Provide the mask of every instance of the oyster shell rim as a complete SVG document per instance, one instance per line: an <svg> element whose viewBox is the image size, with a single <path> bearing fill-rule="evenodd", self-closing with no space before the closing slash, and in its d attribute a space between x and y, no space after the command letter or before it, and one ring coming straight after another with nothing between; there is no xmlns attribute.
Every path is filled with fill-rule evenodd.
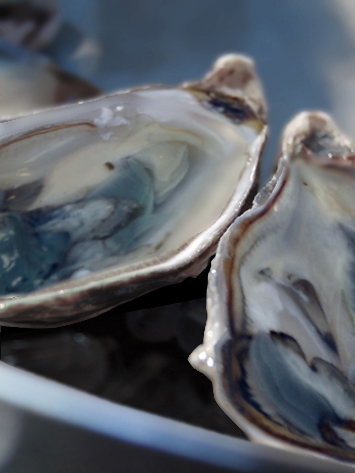
<svg viewBox="0 0 355 473"><path fill-rule="evenodd" d="M255 197L253 207L237 218L222 237L218 245L215 257L212 262L208 280L207 297L207 310L208 316L205 330L203 343L190 354L189 361L192 366L210 379L212 383L215 400L222 409L245 433L251 440L257 443L283 449L311 457L318 457L334 463L334 465L345 464L355 467L355 453L344 450L340 447L330 445L326 447L316 446L284 436L280 437L272 430L267 430L264 423L256 423L250 415L243 415L242 408L234 407L225 394L222 380L224 368L221 358L221 347L238 336L233 326L233 317L240 317L240 311L234 311L236 297L233 293L231 276L232 272L231 268L237 259L236 255L239 249L239 242L243 239L254 222L262 220L268 213L277 199L282 195L290 175L287 163L292 160L292 150L303 147L305 138L318 131L328 131L340 145L355 149L353 141L344 133L340 129L329 114L321 111L305 111L297 114L286 126L282 135L279 155L276 160L277 167L275 173ZM350 166L346 159L339 161L337 156L330 156L327 160L317 160L319 166L331 166L343 167ZM312 156L305 158L312 163Z"/></svg>
<svg viewBox="0 0 355 473"><path fill-rule="evenodd" d="M130 271L115 270L115 266L104 269L76 280L65 281L54 284L47 288L24 295L12 295L0 297L0 324L6 326L27 327L34 328L57 327L88 319L107 311L114 307L160 287L180 282L187 277L196 277L206 266L226 228L231 224L240 211L255 185L260 165L260 158L267 139L268 129L266 122L266 105L264 100L262 87L254 69L254 62L246 56L229 54L221 57L217 60L211 72L201 81L184 83L179 87L166 87L193 93L205 93L206 97L212 92L220 93L225 75L230 76L231 70L236 76L237 86L232 98L246 105L263 127L250 148L250 155L236 184L235 191L219 218L212 225L179 248L164 255L164 259L155 258L146 264L140 263L132 265ZM99 302L93 303L89 309L72 309L69 316L63 316L63 311L86 296L101 300L103 291L112 294L111 290L124 288L123 294L119 291L105 304ZM80 104L92 103L101 99L119 96L128 92L148 89L144 86L90 99ZM4 146L11 135L5 131L16 118L1 123L0 133ZM243 91L246 86L251 87L253 91L258 90L257 99L250 101ZM46 109L39 112L34 111L20 118L22 121L53 109ZM242 73L243 81L239 83L238 68L249 71L248 81ZM216 77L216 82L205 91L204 85L206 77L210 79ZM78 105L77 103L56 107L56 110L64 111ZM42 124L42 127L37 125L36 129L54 126ZM39 316L45 313L51 313L55 316ZM79 312L83 315L79 318L74 315ZM55 310L52 305L60 307ZM101 305L100 309L92 307ZM141 286L138 291L137 284Z"/></svg>

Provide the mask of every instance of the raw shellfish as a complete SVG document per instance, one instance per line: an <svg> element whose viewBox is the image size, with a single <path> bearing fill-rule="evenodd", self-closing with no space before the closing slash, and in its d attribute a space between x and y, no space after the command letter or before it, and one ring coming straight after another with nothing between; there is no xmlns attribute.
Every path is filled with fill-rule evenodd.
<svg viewBox="0 0 355 473"><path fill-rule="evenodd" d="M355 301L354 293L355 257L355 148L349 139L341 133L331 119L323 113L301 113L287 127L284 133L278 169L274 177L256 198L253 208L237 219L220 242L210 275L208 294L208 318L203 345L190 356L191 363L213 380L216 400L231 418L255 441L288 448L303 448L342 459L355 461Z"/></svg>
<svg viewBox="0 0 355 473"><path fill-rule="evenodd" d="M1 200L0 227L0 290L3 296L0 301L0 320L3 325L34 326L63 325L97 315L116 305L161 286L178 282L189 276L197 276L206 265L222 234L240 211L255 183L260 155L266 136L265 104L260 84L251 61L241 56L229 55L218 59L212 71L202 81L185 84L179 88L152 88L104 97L89 102L44 112L3 123L0 130L0 178Z"/></svg>

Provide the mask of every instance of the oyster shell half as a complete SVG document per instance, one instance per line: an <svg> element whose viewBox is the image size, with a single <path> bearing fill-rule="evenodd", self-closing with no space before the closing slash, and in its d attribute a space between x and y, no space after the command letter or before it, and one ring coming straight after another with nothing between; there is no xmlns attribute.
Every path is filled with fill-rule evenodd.
<svg viewBox="0 0 355 473"><path fill-rule="evenodd" d="M237 219L221 240L210 274L208 293L208 320L203 344L190 357L190 363L213 380L216 400L231 418L255 441L288 448L302 448L341 459L355 461L355 178L355 148L349 139L342 134L326 114L313 112L300 114L286 127L282 142L282 153L276 174L266 187L257 195L253 208Z"/></svg>
<svg viewBox="0 0 355 473"><path fill-rule="evenodd" d="M228 55L219 59L210 73L200 82L187 83L178 88L157 88L134 90L67 107L47 111L1 124L0 161L1 210L0 217L0 293L0 320L3 325L36 326L62 325L91 317L156 288L181 281L189 276L196 276L205 268L221 236L240 211L255 183L260 154L266 139L265 105L260 84L251 61L243 56Z"/></svg>

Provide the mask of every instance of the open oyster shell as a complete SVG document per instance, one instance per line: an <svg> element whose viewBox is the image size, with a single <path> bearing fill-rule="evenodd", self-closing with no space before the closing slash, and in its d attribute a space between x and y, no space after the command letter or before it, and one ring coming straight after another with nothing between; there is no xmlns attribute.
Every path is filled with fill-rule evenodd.
<svg viewBox="0 0 355 473"><path fill-rule="evenodd" d="M355 461L355 299L354 295L355 255L355 148L349 139L340 132L328 115L314 112L300 114L286 127L282 141L281 156L275 176L256 197L253 208L237 219L221 240L211 270L208 288L208 318L203 345L197 348L190 357L190 363L213 381L216 400L229 416L255 441L288 448L303 448L340 459Z"/></svg>
<svg viewBox="0 0 355 473"><path fill-rule="evenodd" d="M205 268L221 236L238 214L255 184L260 155L266 139L265 104L261 88L252 61L242 56L228 55L219 59L212 70L202 81L185 84L178 88L150 88L104 97L88 102L47 111L0 124L0 184L2 205L0 216L0 292L0 321L5 325L45 327L70 323L91 317L156 288L181 281L189 276L196 276Z"/></svg>

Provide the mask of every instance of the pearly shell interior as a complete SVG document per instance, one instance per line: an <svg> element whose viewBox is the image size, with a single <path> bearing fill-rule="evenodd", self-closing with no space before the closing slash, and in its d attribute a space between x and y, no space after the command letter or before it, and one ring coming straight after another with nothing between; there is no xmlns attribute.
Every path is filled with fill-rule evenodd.
<svg viewBox="0 0 355 473"><path fill-rule="evenodd" d="M178 88L150 88L104 97L88 102L47 111L0 124L0 224L3 260L0 275L0 291L4 297L0 307L0 317L6 323L38 325L85 318L158 287L197 275L206 265L222 233L240 210L255 182L260 154L266 138L265 108L260 87L251 61L244 57L229 55L217 61L213 70L200 82L188 83Z"/></svg>
<svg viewBox="0 0 355 473"><path fill-rule="evenodd" d="M355 302L354 294L355 198L354 147L327 115L319 113L303 113L294 119L285 130L277 174L256 198L252 209L236 220L219 245L209 284L209 316L204 343L190 357L192 364L212 379L217 400L224 409L253 440L287 448L303 448L342 459L355 461Z"/></svg>
<svg viewBox="0 0 355 473"><path fill-rule="evenodd" d="M2 215L16 214L31 227L30 233L55 237L67 232L69 241L63 253L55 264L57 268L43 278L43 283L33 283L33 289L70 277L77 277L108 266L130 263L139 257L140 261L168 252L183 245L211 226L219 217L229 202L246 162L234 157L248 155L248 148L257 137L257 128L250 127L249 133L244 133L243 126L235 126L223 117L205 108L188 92L173 90L160 91L146 90L108 99L104 105L86 112L84 107L78 107L82 113L64 124L58 123L35 131L14 136L0 144L0 189L4 193ZM4 285L7 291L23 292L22 273ZM110 225L108 221L117 207L122 209L115 222ZM97 226L110 226L105 233L97 232ZM3 273L9 268L5 261ZM132 209L132 216L125 215Z"/></svg>

